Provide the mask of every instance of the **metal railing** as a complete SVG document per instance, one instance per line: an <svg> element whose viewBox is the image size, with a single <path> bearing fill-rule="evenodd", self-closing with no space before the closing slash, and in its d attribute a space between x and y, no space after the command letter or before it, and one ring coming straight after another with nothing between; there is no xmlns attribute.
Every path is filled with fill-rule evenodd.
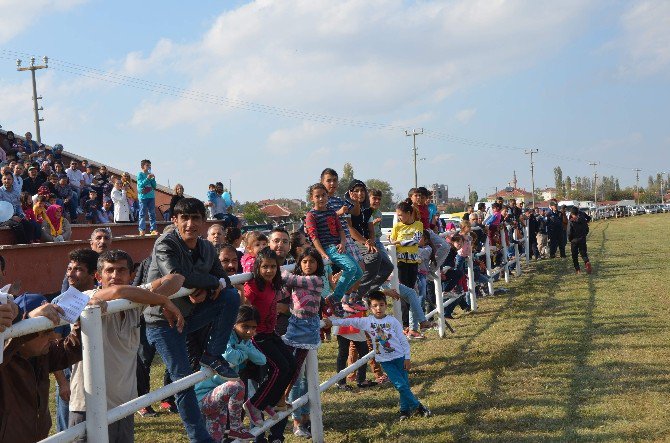
<svg viewBox="0 0 670 443"><path fill-rule="evenodd" d="M89 306L80 315L83 356L82 360L86 409L86 421L42 440L51 443L70 442L87 434L89 442L108 443L108 425L124 418L149 405L192 386L215 375L211 370L201 370L109 410L107 409L104 355L102 331L102 316L143 306L126 300L121 299L109 302L104 315L99 306ZM309 404L311 423L312 441L322 443L324 439L320 394L338 381L354 371L374 357L374 350L363 356L353 364L322 383L319 383L317 350L310 350L307 355L305 368L309 392L293 402L290 410L281 412L273 420L267 419L262 426L251 429L253 434L258 435L305 403ZM6 330L0 337L0 341L54 328L53 322L44 317L22 320ZM455 299L444 301L440 275L434 277L436 309L425 316L429 318L437 317L437 326L439 337L444 338L446 323L444 317L444 307L455 301ZM468 296L472 307L476 310L476 300L472 256L467 259L468 275ZM396 251L396 246L391 245L386 248L395 268L390 279L391 287L398 292L399 284ZM251 273L232 275L230 279L232 284L241 284L251 279ZM393 303L394 316L401 321L401 303ZM188 296L192 291L183 288L169 298ZM487 265L490 265L490 250L487 237ZM516 246L517 269L521 269ZM281 268L290 271L294 265L288 265ZM492 275L489 269L489 280Z"/></svg>

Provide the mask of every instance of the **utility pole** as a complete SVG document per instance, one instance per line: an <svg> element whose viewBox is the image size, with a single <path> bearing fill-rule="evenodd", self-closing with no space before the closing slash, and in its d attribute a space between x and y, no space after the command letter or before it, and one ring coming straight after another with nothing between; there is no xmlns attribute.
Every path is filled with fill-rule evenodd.
<svg viewBox="0 0 670 443"><path fill-rule="evenodd" d="M530 159L531 181L532 203L533 211L535 207L535 200L534 179L534 166L533 155L539 152L539 150L537 149L531 149L529 150L525 150L525 154L530 155Z"/></svg>
<svg viewBox="0 0 670 443"><path fill-rule="evenodd" d="M416 140L416 136L423 134L423 128L417 129L410 131L406 130L405 133L406 136L413 136L413 152L414 174L414 188L418 187L417 163L417 153Z"/></svg>
<svg viewBox="0 0 670 443"><path fill-rule="evenodd" d="M639 185L639 173L641 170L640 168L636 168L632 170L636 172L636 182L635 195L636 205L640 204L639 203L639 191L638 193Z"/></svg>
<svg viewBox="0 0 670 443"><path fill-rule="evenodd" d="M665 176L666 172L660 172L660 181L661 200L661 204L664 204L664 174Z"/></svg>
<svg viewBox="0 0 670 443"><path fill-rule="evenodd" d="M472 204L471 201L471 187L469 183L468 185L468 195L467 200L468 204Z"/></svg>
<svg viewBox="0 0 670 443"><path fill-rule="evenodd" d="M44 109L38 106L37 100L43 98L37 96L36 85L36 78L35 71L39 69L44 69L48 68L48 57L44 55L43 59L44 65L35 65L35 58L31 56L30 62L30 66L21 68L22 60L18 59L16 62L17 66L17 71L31 71L32 81L33 97L34 113L36 136L37 143L41 145L40 122L44 120L39 117L39 111Z"/></svg>
<svg viewBox="0 0 670 443"><path fill-rule="evenodd" d="M596 210L597 208L597 170L596 168L599 163L597 162L591 162L588 164L594 167L594 203Z"/></svg>

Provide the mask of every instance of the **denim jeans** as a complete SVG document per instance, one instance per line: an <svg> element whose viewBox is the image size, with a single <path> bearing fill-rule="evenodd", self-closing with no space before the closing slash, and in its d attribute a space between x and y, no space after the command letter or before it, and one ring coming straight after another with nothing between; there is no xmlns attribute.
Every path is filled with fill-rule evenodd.
<svg viewBox="0 0 670 443"><path fill-rule="evenodd" d="M390 361L380 362L380 363L391 382L399 393L400 395L400 411L412 411L418 407L420 403L411 391L408 377L408 373L404 368L404 358L402 357Z"/></svg>
<svg viewBox="0 0 670 443"><path fill-rule="evenodd" d="M426 320L425 314L422 307L420 299L416 291L400 283L399 288L399 292L401 299L405 301L409 306L409 322L413 330L419 330L419 324Z"/></svg>
<svg viewBox="0 0 670 443"><path fill-rule="evenodd" d="M139 199L139 220L138 227L140 231L146 231L146 217L148 213L150 224L150 231L155 231L156 229L155 200L154 198L149 198L145 199Z"/></svg>
<svg viewBox="0 0 670 443"><path fill-rule="evenodd" d="M333 296L338 302L342 299L346 291L350 289L361 277L363 273L359 266L352 257L345 253L343 254L338 252L336 245L330 245L325 248L325 251L332 262L342 269L342 273L333 292Z"/></svg>
<svg viewBox="0 0 670 443"><path fill-rule="evenodd" d="M60 398L59 391L59 386L56 382L56 428L57 432L60 432L68 428L69 408L69 402L65 401ZM71 369L69 367L63 370L65 377L69 382L71 374Z"/></svg>
<svg viewBox="0 0 670 443"><path fill-rule="evenodd" d="M303 369L297 380L294 384L289 394L288 399L289 402L293 402L302 396L307 393L307 382L306 377L304 373L304 365ZM293 419L300 420L302 415L309 415L309 403L306 404L294 410L292 414Z"/></svg>
<svg viewBox="0 0 670 443"><path fill-rule="evenodd" d="M421 308L424 306L427 293L426 294L427 286L427 275L419 273L417 279L417 289Z"/></svg>
<svg viewBox="0 0 670 443"><path fill-rule="evenodd" d="M178 380L189 375L193 372L189 359L186 342L187 334L198 330L212 322L212 327L206 349L208 354L214 356L220 356L224 353L233 327L236 319L240 303L239 294L235 288L227 288L221 292L216 300L207 299L196 306L192 314L187 318L184 329L181 333L166 325L157 325L147 324L146 334L148 342L156 348L166 365L172 380ZM177 393L176 398L176 403L190 442L213 442L209 435L196 398L193 387Z"/></svg>

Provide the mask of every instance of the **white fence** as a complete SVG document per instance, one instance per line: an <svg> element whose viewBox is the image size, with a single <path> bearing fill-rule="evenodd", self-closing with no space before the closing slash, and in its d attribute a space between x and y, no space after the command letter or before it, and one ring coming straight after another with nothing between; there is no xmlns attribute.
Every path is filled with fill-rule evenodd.
<svg viewBox="0 0 670 443"><path fill-rule="evenodd" d="M100 443L108 443L107 425L133 414L140 409L194 385L214 375L211 370L201 370L165 386L107 411L103 341L102 340L102 316L141 306L126 300L116 300L109 303L105 314L96 306L87 307L81 315L81 325L85 398L87 410L86 421L66 430L46 438L43 443L70 442L87 434L89 442ZM258 435L305 403L309 403L311 423L312 442L324 443L324 437L320 394L331 386L351 373L374 357L374 351L363 356L353 364L324 382L319 384L317 350L310 350L306 359L306 369L308 393L293 402L291 410L282 412L273 420L266 420L262 427L253 428L251 432ZM43 317L20 321L5 331L0 341L54 328L51 321ZM445 302L443 297L441 280L438 275L434 280L436 309L425 316L429 318L437 317L437 327L439 336L444 338L447 325L444 316L444 308L457 299L450 299ZM506 282L510 278L505 243L504 245L504 270L491 268L491 250L487 236L486 249L486 259L490 290L492 294L493 277L501 272L505 273ZM477 306L472 255L467 259L468 275L468 296L473 311ZM398 292L399 286L395 246L388 246L387 251L394 264L394 271L391 278L391 286ZM251 279L250 273L231 276L231 283L239 284ZM518 245L514 244L517 275L521 274L521 264ZM401 321L400 303L393 303L394 315ZM184 297L191 291L183 289L169 298ZM528 254L528 240L526 235L526 254ZM282 268L291 270L291 265ZM503 242L505 237L501 232Z"/></svg>

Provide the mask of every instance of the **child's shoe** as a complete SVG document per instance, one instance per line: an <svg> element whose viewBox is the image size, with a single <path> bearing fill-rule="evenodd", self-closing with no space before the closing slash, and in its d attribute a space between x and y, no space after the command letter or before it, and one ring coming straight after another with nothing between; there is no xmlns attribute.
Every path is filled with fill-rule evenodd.
<svg viewBox="0 0 670 443"><path fill-rule="evenodd" d="M422 404L420 403L414 413L417 415L420 415L424 417L430 417L432 416L432 412L426 407Z"/></svg>
<svg viewBox="0 0 670 443"><path fill-rule="evenodd" d="M276 413L275 409L270 406L268 406L262 411L265 412L271 419L275 419L276 415L277 417L277 411Z"/></svg>
<svg viewBox="0 0 670 443"><path fill-rule="evenodd" d="M403 421L409 419L411 415L411 411L407 411L401 410L399 416L399 421Z"/></svg>
<svg viewBox="0 0 670 443"><path fill-rule="evenodd" d="M591 274L592 272L592 267L589 261L585 263L586 272L587 274Z"/></svg>
<svg viewBox="0 0 670 443"><path fill-rule="evenodd" d="M249 416L250 421L254 426L259 427L263 425L263 419L260 411L251 403L250 399L249 399L243 403L243 408Z"/></svg>
<svg viewBox="0 0 670 443"><path fill-rule="evenodd" d="M244 442L249 441L254 441L256 437L252 434L245 428L238 429L230 429L228 432L228 438L232 439L236 439Z"/></svg>
<svg viewBox="0 0 670 443"><path fill-rule="evenodd" d="M301 424L299 425L294 425L293 428L293 432L296 437L309 438L311 438L311 434L305 425Z"/></svg>
<svg viewBox="0 0 670 443"><path fill-rule="evenodd" d="M417 331L411 330L407 333L407 338L410 340L421 340L426 338L424 335Z"/></svg>

